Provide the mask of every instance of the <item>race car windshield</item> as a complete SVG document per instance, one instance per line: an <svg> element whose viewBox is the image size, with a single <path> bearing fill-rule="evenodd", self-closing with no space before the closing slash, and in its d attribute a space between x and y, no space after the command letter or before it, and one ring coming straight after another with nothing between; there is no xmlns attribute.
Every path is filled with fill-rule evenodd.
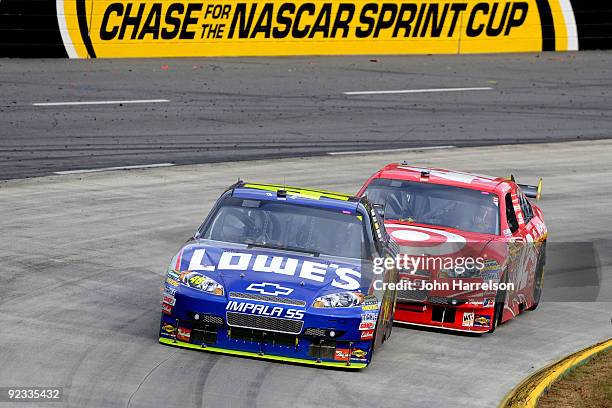
<svg viewBox="0 0 612 408"><path fill-rule="evenodd" d="M266 201L226 197L208 222L204 225L200 235L201 238L247 245L254 247L260 247L307 253L317 256L327 256L362 259L365 252L364 227L360 218L353 214L347 214L340 211L311 207L284 202Z"/></svg>
<svg viewBox="0 0 612 408"><path fill-rule="evenodd" d="M454 228L464 231L499 235L499 213L497 196L487 192L458 187L435 184L378 178L373 180L365 192L370 202L384 206L385 220L394 220Z"/></svg>

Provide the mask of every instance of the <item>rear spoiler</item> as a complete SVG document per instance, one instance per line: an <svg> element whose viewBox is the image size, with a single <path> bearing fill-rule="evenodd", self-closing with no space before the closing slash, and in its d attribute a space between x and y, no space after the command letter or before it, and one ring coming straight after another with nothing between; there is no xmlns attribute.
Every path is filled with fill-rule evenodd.
<svg viewBox="0 0 612 408"><path fill-rule="evenodd" d="M542 178L540 178L537 185L517 184L526 197L535 199L536 200L540 200L542 193L542 186L543 182ZM510 179L511 181L516 182L514 176L511 174Z"/></svg>

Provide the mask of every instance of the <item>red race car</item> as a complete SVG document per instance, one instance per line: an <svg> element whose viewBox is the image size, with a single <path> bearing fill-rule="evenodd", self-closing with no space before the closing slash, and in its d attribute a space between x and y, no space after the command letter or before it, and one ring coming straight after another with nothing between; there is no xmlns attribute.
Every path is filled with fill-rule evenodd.
<svg viewBox="0 0 612 408"><path fill-rule="evenodd" d="M368 197L384 215L385 230L401 248L397 260L379 260L378 266L399 268L401 278L397 288L397 301L394 319L398 322L470 332L493 332L497 325L512 318L526 309L531 311L537 307L541 296L547 232L541 209L527 199L540 199L542 180L535 186L516 184L513 176L509 179L435 168L420 168L404 162L389 164L370 177L358 193Z"/></svg>

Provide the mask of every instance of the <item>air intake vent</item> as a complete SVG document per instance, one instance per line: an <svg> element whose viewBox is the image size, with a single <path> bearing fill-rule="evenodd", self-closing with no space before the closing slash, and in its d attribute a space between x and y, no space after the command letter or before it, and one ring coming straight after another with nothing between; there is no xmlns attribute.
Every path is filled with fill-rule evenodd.
<svg viewBox="0 0 612 408"><path fill-rule="evenodd" d="M427 298L427 291L423 290L401 290L397 292L397 301L401 302L405 301L412 302L424 302Z"/></svg>
<svg viewBox="0 0 612 408"><path fill-rule="evenodd" d="M260 316L233 312L227 312L227 322L229 326L276 332L280 333L295 334L301 333L303 326L303 321L280 318Z"/></svg>
<svg viewBox="0 0 612 408"><path fill-rule="evenodd" d="M326 330L324 329L313 328L309 328L305 330L304 334L305 336L324 337L326 336Z"/></svg>

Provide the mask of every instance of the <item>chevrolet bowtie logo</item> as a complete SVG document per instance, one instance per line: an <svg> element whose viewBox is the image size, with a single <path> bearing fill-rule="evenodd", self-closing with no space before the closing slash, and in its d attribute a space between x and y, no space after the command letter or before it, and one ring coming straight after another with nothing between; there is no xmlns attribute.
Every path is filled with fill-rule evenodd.
<svg viewBox="0 0 612 408"><path fill-rule="evenodd" d="M274 283L267 283L253 283L248 286L247 290L258 292L265 295L270 295L274 296L281 295L288 295L292 293L294 289L284 287L278 284Z"/></svg>

